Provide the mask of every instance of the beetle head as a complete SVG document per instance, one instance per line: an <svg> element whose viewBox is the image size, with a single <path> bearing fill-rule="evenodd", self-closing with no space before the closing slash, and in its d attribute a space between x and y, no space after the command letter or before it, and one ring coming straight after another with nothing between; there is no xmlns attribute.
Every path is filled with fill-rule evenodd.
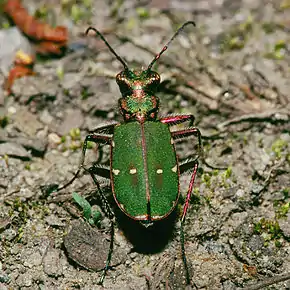
<svg viewBox="0 0 290 290"><path fill-rule="evenodd" d="M142 123L147 120L155 120L157 116L159 104L159 99L155 96L156 90L160 82L160 77L158 73L150 70L132 70L126 69L119 73L116 77L117 85L118 83L122 96L122 97L119 101L120 111L124 118L124 121L138 121Z"/></svg>
<svg viewBox="0 0 290 290"><path fill-rule="evenodd" d="M167 49L176 36L184 29L184 27L190 24L195 26L195 22L189 21L181 26L162 49L154 58L146 69L142 70L130 70L124 60L117 54L104 37L98 30L92 27L89 27L86 32L87 34L91 29L102 39L109 49L122 64L124 68L116 77L116 81L119 86L122 96L119 100L120 111L123 116L125 121L135 121L144 122L149 120L156 120L159 106L159 99L154 95L160 82L160 77L158 73L151 70L154 64Z"/></svg>

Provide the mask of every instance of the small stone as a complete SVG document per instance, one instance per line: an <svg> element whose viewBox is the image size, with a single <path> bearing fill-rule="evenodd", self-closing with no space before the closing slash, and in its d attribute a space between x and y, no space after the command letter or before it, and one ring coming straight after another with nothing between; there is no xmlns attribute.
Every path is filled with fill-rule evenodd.
<svg viewBox="0 0 290 290"><path fill-rule="evenodd" d="M57 217L58 216L52 214L45 218L46 223L51 226L58 227L62 227L66 225Z"/></svg>
<svg viewBox="0 0 290 290"><path fill-rule="evenodd" d="M80 128L84 122L84 118L83 114L81 110L68 110L65 115L64 121L62 123L57 130L58 134L62 136L63 135L65 135L69 133L71 129L76 128Z"/></svg>
<svg viewBox="0 0 290 290"><path fill-rule="evenodd" d="M8 227L11 223L12 222L11 218L5 217L7 218L0 218L0 230L3 230ZM1 263L0 261L0 265L2 265Z"/></svg>
<svg viewBox="0 0 290 290"><path fill-rule="evenodd" d="M28 199L35 195L35 191L33 191L28 188L21 188L20 190L20 194L21 198L26 199Z"/></svg>
<svg viewBox="0 0 290 290"><path fill-rule="evenodd" d="M6 286L2 283L0 283L0 289L3 290L8 290L7 286Z"/></svg>
<svg viewBox="0 0 290 290"><path fill-rule="evenodd" d="M3 232L2 235L1 235L4 240L11 241L17 236L17 232L13 229L11 228L9 228Z"/></svg>
<svg viewBox="0 0 290 290"><path fill-rule="evenodd" d="M49 276L58 277L58 276L62 275L63 269L62 265L60 262L60 254L59 250L54 249L50 249L46 254L44 258L43 259L43 268L45 273Z"/></svg>
<svg viewBox="0 0 290 290"><path fill-rule="evenodd" d="M24 266L31 268L37 266L41 265L42 261L42 257L39 252L34 252L27 256L27 260L24 261Z"/></svg>
<svg viewBox="0 0 290 290"><path fill-rule="evenodd" d="M57 145L61 143L61 138L55 133L50 133L48 136L48 142L50 146L54 148Z"/></svg>
<svg viewBox="0 0 290 290"><path fill-rule="evenodd" d="M286 218L283 218L283 217L278 220L279 226L285 236L285 237L290 238L290 213L288 213Z"/></svg>
<svg viewBox="0 0 290 290"><path fill-rule="evenodd" d="M24 274L20 274L16 280L17 285L21 288L22 287L30 287L32 284L32 279L33 279L31 274L29 273L22 273Z"/></svg>
<svg viewBox="0 0 290 290"><path fill-rule="evenodd" d="M31 154L19 144L10 142L8 142L0 144L0 155L4 156L5 155L22 158L29 159L31 158Z"/></svg>
<svg viewBox="0 0 290 290"><path fill-rule="evenodd" d="M45 124L48 125L50 125L52 122L53 124L54 118L48 111L48 110L45 109L45 111L44 109L40 116L40 121Z"/></svg>
<svg viewBox="0 0 290 290"><path fill-rule="evenodd" d="M245 191L241 189L238 189L236 192L235 196L238 198L243 198L245 194Z"/></svg>
<svg viewBox="0 0 290 290"><path fill-rule="evenodd" d="M46 149L47 145L47 141L48 140L44 139L29 137L19 137L15 139L15 141L16 143L21 145L31 152L33 155L42 156Z"/></svg>
<svg viewBox="0 0 290 290"><path fill-rule="evenodd" d="M17 111L15 107L12 106L8 108L8 114L11 115L15 114Z"/></svg>
<svg viewBox="0 0 290 290"><path fill-rule="evenodd" d="M20 131L27 134L28 136L33 137L36 135L37 131L43 128L43 124L39 122L37 116L31 113L26 109L20 109L17 113L11 117L14 120L15 124Z"/></svg>
<svg viewBox="0 0 290 290"><path fill-rule="evenodd" d="M67 251L68 256L74 261L82 267L96 271L103 269L106 261L110 245L110 237L106 234L98 230L79 220L75 220L77 221L72 222L72 226L69 232L65 237L64 241L64 245ZM122 262L127 257L123 250L119 247L114 247L114 253L112 257L111 265L118 264Z"/></svg>

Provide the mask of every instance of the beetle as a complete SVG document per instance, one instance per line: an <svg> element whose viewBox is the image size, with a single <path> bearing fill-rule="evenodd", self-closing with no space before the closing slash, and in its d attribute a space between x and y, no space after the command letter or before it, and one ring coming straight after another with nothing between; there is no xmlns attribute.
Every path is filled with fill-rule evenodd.
<svg viewBox="0 0 290 290"><path fill-rule="evenodd" d="M115 201L122 212L130 218L139 222L147 228L157 221L162 220L169 216L176 207L180 196L179 176L190 168L192 172L181 217L181 226L180 235L182 255L186 276L186 282L190 285L190 279L184 247L184 233L183 228L193 189L194 182L198 168L198 158L192 159L183 164L179 164L175 148L175 141L191 136L197 136L199 148L199 157L202 152L201 134L199 129L193 126L194 118L192 114L175 115L158 118L160 100L155 94L160 81L160 75L152 69L153 65L167 49L176 36L188 25L196 25L191 21L187 21L179 28L169 41L154 58L146 69L138 70L130 70L126 63L113 49L101 33L93 27L89 27L86 32L93 31L100 37L122 65L124 69L115 76L122 96L119 100L119 109L124 122L100 126L87 135L84 141L79 168L72 179L57 191L61 190L73 182L82 168L90 174L94 181L104 205L105 211L111 221L111 237L110 248L105 266L99 282L102 284L110 263L113 250L114 226L114 214L95 175L104 176L104 169L110 177L112 190ZM110 169L105 169L97 164L87 169L84 165L85 155L89 141L99 144L109 144L111 148ZM189 121L189 127L181 130L171 131L170 126Z"/></svg>

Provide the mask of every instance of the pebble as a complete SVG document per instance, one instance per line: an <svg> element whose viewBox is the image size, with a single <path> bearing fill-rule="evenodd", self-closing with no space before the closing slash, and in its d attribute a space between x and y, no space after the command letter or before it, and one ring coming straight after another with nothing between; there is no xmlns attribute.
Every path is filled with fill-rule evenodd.
<svg viewBox="0 0 290 290"><path fill-rule="evenodd" d="M24 148L20 144L9 142L4 143L0 144L0 155L5 155L17 157L29 159L31 158L31 154Z"/></svg>
<svg viewBox="0 0 290 290"><path fill-rule="evenodd" d="M62 275L63 269L62 265L60 262L60 254L59 250L55 249L51 249L49 250L48 250L44 258L43 259L43 267L44 271L48 276L52 276L57 277L61 275Z"/></svg>

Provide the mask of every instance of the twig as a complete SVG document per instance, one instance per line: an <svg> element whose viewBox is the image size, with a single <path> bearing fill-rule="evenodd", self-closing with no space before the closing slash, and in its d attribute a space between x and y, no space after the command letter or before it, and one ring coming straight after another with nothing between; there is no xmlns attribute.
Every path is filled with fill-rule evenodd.
<svg viewBox="0 0 290 290"><path fill-rule="evenodd" d="M288 273L281 275L272 277L265 280L261 282L254 285L242 288L238 288L238 290L242 289L245 290L254 290L263 289L267 286L268 286L282 282L290 279L290 273Z"/></svg>
<svg viewBox="0 0 290 290"><path fill-rule="evenodd" d="M277 122L281 122L285 123L290 121L290 116L289 109L285 108L286 109L278 109L266 111L261 113L251 114L247 114L237 117L231 119L217 125L218 130L222 130L226 127L235 124L245 122L268 122L272 123Z"/></svg>

